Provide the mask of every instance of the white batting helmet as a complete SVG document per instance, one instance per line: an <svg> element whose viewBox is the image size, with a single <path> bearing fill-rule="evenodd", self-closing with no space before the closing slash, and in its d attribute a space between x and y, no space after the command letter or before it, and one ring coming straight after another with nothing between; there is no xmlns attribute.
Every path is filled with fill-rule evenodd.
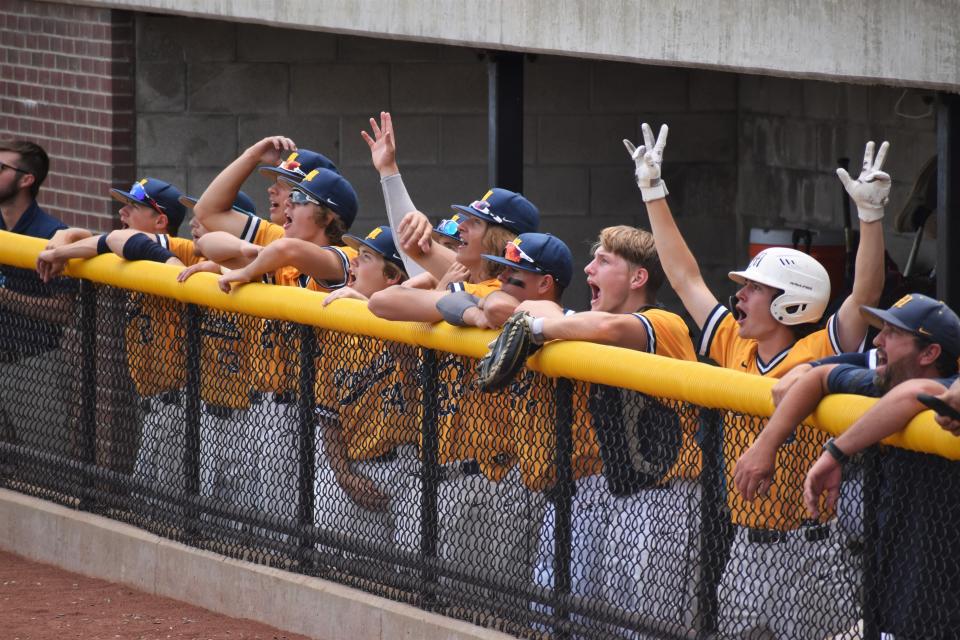
<svg viewBox="0 0 960 640"><path fill-rule="evenodd" d="M820 319L827 306L830 296L830 280L826 269L813 257L795 249L780 247L772 247L762 251L753 258L745 270L729 272L729 278L742 285L749 280L784 291L772 300L770 308L771 313L778 322L788 325L816 322Z"/></svg>

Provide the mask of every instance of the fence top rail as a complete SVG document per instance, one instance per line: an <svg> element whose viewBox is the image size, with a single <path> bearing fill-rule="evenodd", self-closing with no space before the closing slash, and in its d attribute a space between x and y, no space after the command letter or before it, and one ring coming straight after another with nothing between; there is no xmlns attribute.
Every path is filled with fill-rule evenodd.
<svg viewBox="0 0 960 640"><path fill-rule="evenodd" d="M215 274L197 273L185 283L176 282L178 267L143 261L125 261L110 253L86 260L70 260L64 273L69 276L240 314L289 321L339 332L363 335L478 358L483 356L496 331L458 328L441 322L435 324L390 321L375 317L361 301L346 299L325 308L321 303L326 294L298 288L252 283L225 294L217 287ZM549 343L527 362L530 368L548 375L617 386L710 408L766 417L773 413L771 390L776 381L701 363L674 360L622 348L572 341ZM914 418L906 429L885 439L884 443L960 461L960 440L939 427L928 410ZM876 402L870 398L840 394L826 397L807 421L815 427L839 435ZM46 241L0 230L0 263L32 270Z"/></svg>

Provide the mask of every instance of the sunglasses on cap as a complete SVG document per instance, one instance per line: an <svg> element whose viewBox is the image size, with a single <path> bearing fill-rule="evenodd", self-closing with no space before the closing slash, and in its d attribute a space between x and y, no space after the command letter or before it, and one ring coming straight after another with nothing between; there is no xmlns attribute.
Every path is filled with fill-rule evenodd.
<svg viewBox="0 0 960 640"><path fill-rule="evenodd" d="M543 270L536 262L536 261L520 249L519 246L511 242L506 245L504 252L504 258L511 262L519 264L519 263L523 262L527 263L534 268L542 272Z"/></svg>
<svg viewBox="0 0 960 640"><path fill-rule="evenodd" d="M512 222L511 220L502 217L496 214L491 211L489 202L485 200L478 200L471 203L470 207L484 214L490 216L497 224L501 224Z"/></svg>
<svg viewBox="0 0 960 640"><path fill-rule="evenodd" d="M282 161L279 165L279 168L298 175L302 177L306 175L304 171L300 167L300 163L295 159L297 155L296 153L290 155L287 160Z"/></svg>
<svg viewBox="0 0 960 640"><path fill-rule="evenodd" d="M440 233L451 235L456 235L459 231L459 224L457 220L453 219L442 219L436 226L434 230Z"/></svg>
<svg viewBox="0 0 960 640"><path fill-rule="evenodd" d="M155 209L159 213L166 213L165 208L147 193L143 185L139 182L135 182L131 187L129 194L138 201L145 203Z"/></svg>
<svg viewBox="0 0 960 640"><path fill-rule="evenodd" d="M308 195L302 191L296 190L291 191L289 198L294 205L302 205L310 203L320 206L324 205L318 200Z"/></svg>

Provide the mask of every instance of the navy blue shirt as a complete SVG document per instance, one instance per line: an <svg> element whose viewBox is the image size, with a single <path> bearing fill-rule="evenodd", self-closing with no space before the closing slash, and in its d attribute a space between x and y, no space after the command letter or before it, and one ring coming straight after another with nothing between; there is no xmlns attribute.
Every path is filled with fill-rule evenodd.
<svg viewBox="0 0 960 640"><path fill-rule="evenodd" d="M56 231L67 228L66 224L44 211L34 200L24 212L12 230L7 229L4 219L0 215L0 230L7 231L38 238L50 239Z"/></svg>
<svg viewBox="0 0 960 640"><path fill-rule="evenodd" d="M23 357L35 355L56 348L59 343L61 329L59 325L39 320L3 308L0 312L0 361L14 361ZM72 291L71 282L63 277L50 284L44 284L33 270L0 265L0 287L28 296L43 298ZM45 239L50 239L56 231L68 228L63 222L44 211L34 200L24 212L11 231L23 235ZM0 230L7 231L6 223L0 215Z"/></svg>

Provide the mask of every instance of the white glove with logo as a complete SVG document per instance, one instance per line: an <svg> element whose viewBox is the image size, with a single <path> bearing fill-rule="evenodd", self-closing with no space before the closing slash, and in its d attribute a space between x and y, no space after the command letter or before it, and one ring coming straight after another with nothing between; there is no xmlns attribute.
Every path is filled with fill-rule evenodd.
<svg viewBox="0 0 960 640"><path fill-rule="evenodd" d="M656 141L654 141L652 130L648 123L642 123L642 131L645 144L637 148L627 139L623 140L625 147L636 165L635 174L644 202L665 198L669 193L664 182L661 178L661 166L663 158L663 151L666 143L668 132L667 124L662 125Z"/></svg>
<svg viewBox="0 0 960 640"><path fill-rule="evenodd" d="M838 168L836 172L846 190L857 206L859 218L865 222L872 222L882 219L884 215L884 207L887 203L891 185L891 179L889 175L881 170L890 144L884 140L874 160L875 142L869 141L866 145L861 173L854 182L845 169Z"/></svg>

